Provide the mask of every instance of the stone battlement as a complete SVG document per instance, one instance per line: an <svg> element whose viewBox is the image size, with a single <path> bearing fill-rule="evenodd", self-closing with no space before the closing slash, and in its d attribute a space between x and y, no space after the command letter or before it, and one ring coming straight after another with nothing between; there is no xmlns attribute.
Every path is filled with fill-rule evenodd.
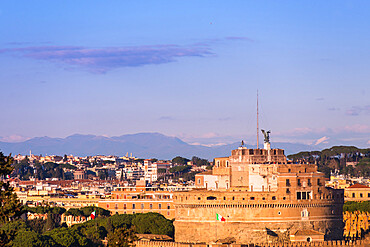
<svg viewBox="0 0 370 247"><path fill-rule="evenodd" d="M197 244L189 243L172 242L158 241L138 241L135 243L136 247L299 247L320 246L324 247L329 246L354 246L365 247L370 245L370 241L365 239L366 240L351 240L347 241L343 240L339 241L326 241L314 242L280 243L267 243L233 244L219 244L215 243L213 244L195 243Z"/></svg>

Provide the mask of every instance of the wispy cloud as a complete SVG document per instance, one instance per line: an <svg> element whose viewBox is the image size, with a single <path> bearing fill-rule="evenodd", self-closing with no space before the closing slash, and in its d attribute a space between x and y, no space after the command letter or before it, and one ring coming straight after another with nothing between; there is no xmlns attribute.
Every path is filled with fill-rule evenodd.
<svg viewBox="0 0 370 247"><path fill-rule="evenodd" d="M225 37L226 40L232 40L237 41L235 40L244 41L254 42L254 40L248 37L232 36L228 36L230 37Z"/></svg>
<svg viewBox="0 0 370 247"><path fill-rule="evenodd" d="M44 46L0 49L0 54L3 53L40 60L44 60L52 62L65 64L65 65L82 67L94 73L104 73L112 69L126 67L131 67L148 65L153 64L160 64L174 62L181 57L190 57L188 56L203 57L214 54L208 46L194 45L184 46L168 44L170 45L137 46L117 47L95 48L91 48L79 46Z"/></svg>
<svg viewBox="0 0 370 247"><path fill-rule="evenodd" d="M351 108L346 111L346 115L353 116L357 116L361 114L370 115L370 105L365 105L367 106L352 106L352 108Z"/></svg>
<svg viewBox="0 0 370 247"><path fill-rule="evenodd" d="M0 141L5 142L20 142L25 141L29 139L30 139L30 138L19 135L8 135L10 136L0 137Z"/></svg>
<svg viewBox="0 0 370 247"><path fill-rule="evenodd" d="M320 138L316 141L314 145L317 145L321 143L328 143L328 141L330 138L326 136L325 136L321 138Z"/></svg>
<svg viewBox="0 0 370 247"><path fill-rule="evenodd" d="M31 45L35 45L35 44L39 45L44 44L42 45L47 44L51 44L51 42L50 41L38 42L34 43L36 42L22 42L15 41L11 42L5 43L6 45L17 46Z"/></svg>
<svg viewBox="0 0 370 247"><path fill-rule="evenodd" d="M366 124L357 124L353 125L348 125L342 128L341 131L346 132L352 133L369 134L370 132L370 125Z"/></svg>

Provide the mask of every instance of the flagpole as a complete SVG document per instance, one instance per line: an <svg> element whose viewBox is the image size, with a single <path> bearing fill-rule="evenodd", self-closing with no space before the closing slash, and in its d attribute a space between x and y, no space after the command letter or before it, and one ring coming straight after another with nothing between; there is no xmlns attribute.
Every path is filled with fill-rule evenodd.
<svg viewBox="0 0 370 247"><path fill-rule="evenodd" d="M216 238L215 242L217 243L217 223L218 225L217 214L216 216L216 232L215 230L216 234Z"/></svg>

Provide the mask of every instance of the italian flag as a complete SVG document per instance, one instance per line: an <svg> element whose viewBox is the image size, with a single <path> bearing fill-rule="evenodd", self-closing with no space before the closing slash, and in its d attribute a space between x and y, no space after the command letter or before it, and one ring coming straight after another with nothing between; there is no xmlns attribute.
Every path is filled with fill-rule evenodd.
<svg viewBox="0 0 370 247"><path fill-rule="evenodd" d="M226 219L222 216L220 214L216 213L216 220L219 221L226 221Z"/></svg>
<svg viewBox="0 0 370 247"><path fill-rule="evenodd" d="M95 219L96 213L95 209L91 214L91 216L90 214L91 219Z"/></svg>

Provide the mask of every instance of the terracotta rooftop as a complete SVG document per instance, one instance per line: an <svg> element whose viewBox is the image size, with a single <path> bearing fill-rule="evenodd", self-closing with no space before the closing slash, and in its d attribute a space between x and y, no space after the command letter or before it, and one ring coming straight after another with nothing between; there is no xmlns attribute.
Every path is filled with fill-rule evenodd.
<svg viewBox="0 0 370 247"><path fill-rule="evenodd" d="M293 234L292 235L298 236L317 235L324 235L326 234L313 230L298 230Z"/></svg>
<svg viewBox="0 0 370 247"><path fill-rule="evenodd" d="M170 237L166 235L150 234L138 234L135 236L137 236L139 240L154 241L172 241L174 240Z"/></svg>
<svg viewBox="0 0 370 247"><path fill-rule="evenodd" d="M370 187L367 186L362 184L355 184L348 187L349 188L370 188Z"/></svg>
<svg viewBox="0 0 370 247"><path fill-rule="evenodd" d="M199 173L199 175L212 175L212 171L207 171Z"/></svg>

